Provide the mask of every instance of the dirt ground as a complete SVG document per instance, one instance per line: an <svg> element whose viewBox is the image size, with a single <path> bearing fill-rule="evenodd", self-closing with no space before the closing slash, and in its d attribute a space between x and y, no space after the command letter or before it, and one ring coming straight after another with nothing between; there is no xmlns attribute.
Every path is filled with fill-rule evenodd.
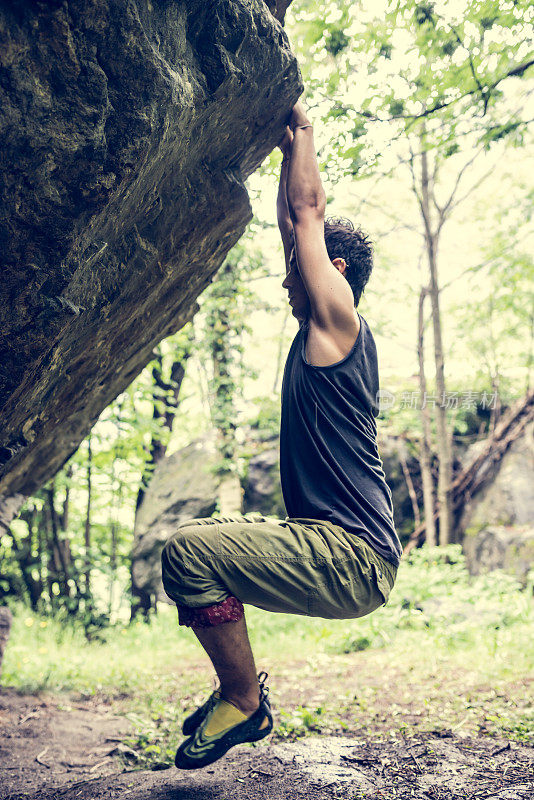
<svg viewBox="0 0 534 800"><path fill-rule="evenodd" d="M532 800L534 796L534 749L507 740L484 736L460 737L444 730L403 738L357 738L349 732L342 736L310 736L295 742L262 742L254 747L246 745L232 749L221 761L199 772L181 772L173 768L157 771L141 771L127 768L128 748L120 741L128 732L128 721L113 714L109 707L90 701L63 706L57 697L22 696L8 689L0 692L0 800L95 800L127 797L132 800L276 800L342 798L348 800L405 800L417 798L433 800Z"/></svg>

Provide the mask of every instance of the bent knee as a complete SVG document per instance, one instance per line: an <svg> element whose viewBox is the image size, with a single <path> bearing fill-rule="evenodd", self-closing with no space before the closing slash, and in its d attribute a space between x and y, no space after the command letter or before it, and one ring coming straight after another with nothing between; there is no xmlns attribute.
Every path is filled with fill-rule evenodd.
<svg viewBox="0 0 534 800"><path fill-rule="evenodd" d="M163 570L179 571L184 562L195 562L200 559L206 554L215 553L217 549L216 539L217 527L212 519L191 520L180 524L176 530L164 544L161 557Z"/></svg>
<svg viewBox="0 0 534 800"><path fill-rule="evenodd" d="M178 602L181 594L188 582L192 566L191 559L186 544L187 540L182 534L181 530L170 537L164 545L161 554L161 563L162 581L164 589L168 596L176 602Z"/></svg>
<svg viewBox="0 0 534 800"><path fill-rule="evenodd" d="M217 555L217 526L212 524L200 525L193 522L180 525L175 532L164 544L161 555L162 581L166 594L175 602L180 605L189 605L192 597L197 597L212 580L211 574L213 557Z"/></svg>

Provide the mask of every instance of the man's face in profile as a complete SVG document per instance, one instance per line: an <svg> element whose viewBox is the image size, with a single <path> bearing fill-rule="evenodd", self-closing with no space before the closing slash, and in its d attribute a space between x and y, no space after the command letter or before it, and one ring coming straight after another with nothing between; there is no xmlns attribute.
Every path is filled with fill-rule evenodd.
<svg viewBox="0 0 534 800"><path fill-rule="evenodd" d="M283 282L282 286L288 291L289 303L292 309L293 314L299 322L304 321L309 315L309 298L298 269L298 264L294 246L289 259L289 269Z"/></svg>

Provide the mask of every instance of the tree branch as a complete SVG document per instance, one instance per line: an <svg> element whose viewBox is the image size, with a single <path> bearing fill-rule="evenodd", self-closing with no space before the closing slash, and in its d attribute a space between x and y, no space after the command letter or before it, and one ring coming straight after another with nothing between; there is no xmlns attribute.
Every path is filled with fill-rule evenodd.
<svg viewBox="0 0 534 800"><path fill-rule="evenodd" d="M483 152L483 147L474 153L474 154L463 166L458 173L451 193L441 210L438 230L440 230L447 218L454 205L453 204L454 198L466 171L473 163L479 155Z"/></svg>
<svg viewBox="0 0 534 800"><path fill-rule="evenodd" d="M356 110L356 113L373 122L391 122L397 120L406 120L415 121L429 116L437 111L447 108L465 98L480 92L480 82L478 85L471 89L450 100L437 103L421 112L417 114L396 114L385 117L380 117L369 112ZM524 74L528 69L534 65L534 58L514 67L507 72L492 83L482 89L485 106L485 113L491 92L503 81L511 77L517 77Z"/></svg>

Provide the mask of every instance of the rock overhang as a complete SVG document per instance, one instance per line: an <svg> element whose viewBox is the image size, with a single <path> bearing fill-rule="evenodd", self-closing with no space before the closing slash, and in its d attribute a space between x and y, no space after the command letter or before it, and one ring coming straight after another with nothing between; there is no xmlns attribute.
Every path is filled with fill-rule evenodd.
<svg viewBox="0 0 534 800"><path fill-rule="evenodd" d="M32 492L56 472L77 447L105 406L146 366L158 341L179 329L195 311L195 301L244 230L252 215L244 181L279 142L289 111L302 90L300 74L285 33L261 0L217 0L211 3L132 0L82 0L59 3L33 3L26 0L16 5L0 4L2 114L0 120L4 149L0 230L3 254L1 367L0 372L0 497ZM282 14L288 3L278 3Z"/></svg>

